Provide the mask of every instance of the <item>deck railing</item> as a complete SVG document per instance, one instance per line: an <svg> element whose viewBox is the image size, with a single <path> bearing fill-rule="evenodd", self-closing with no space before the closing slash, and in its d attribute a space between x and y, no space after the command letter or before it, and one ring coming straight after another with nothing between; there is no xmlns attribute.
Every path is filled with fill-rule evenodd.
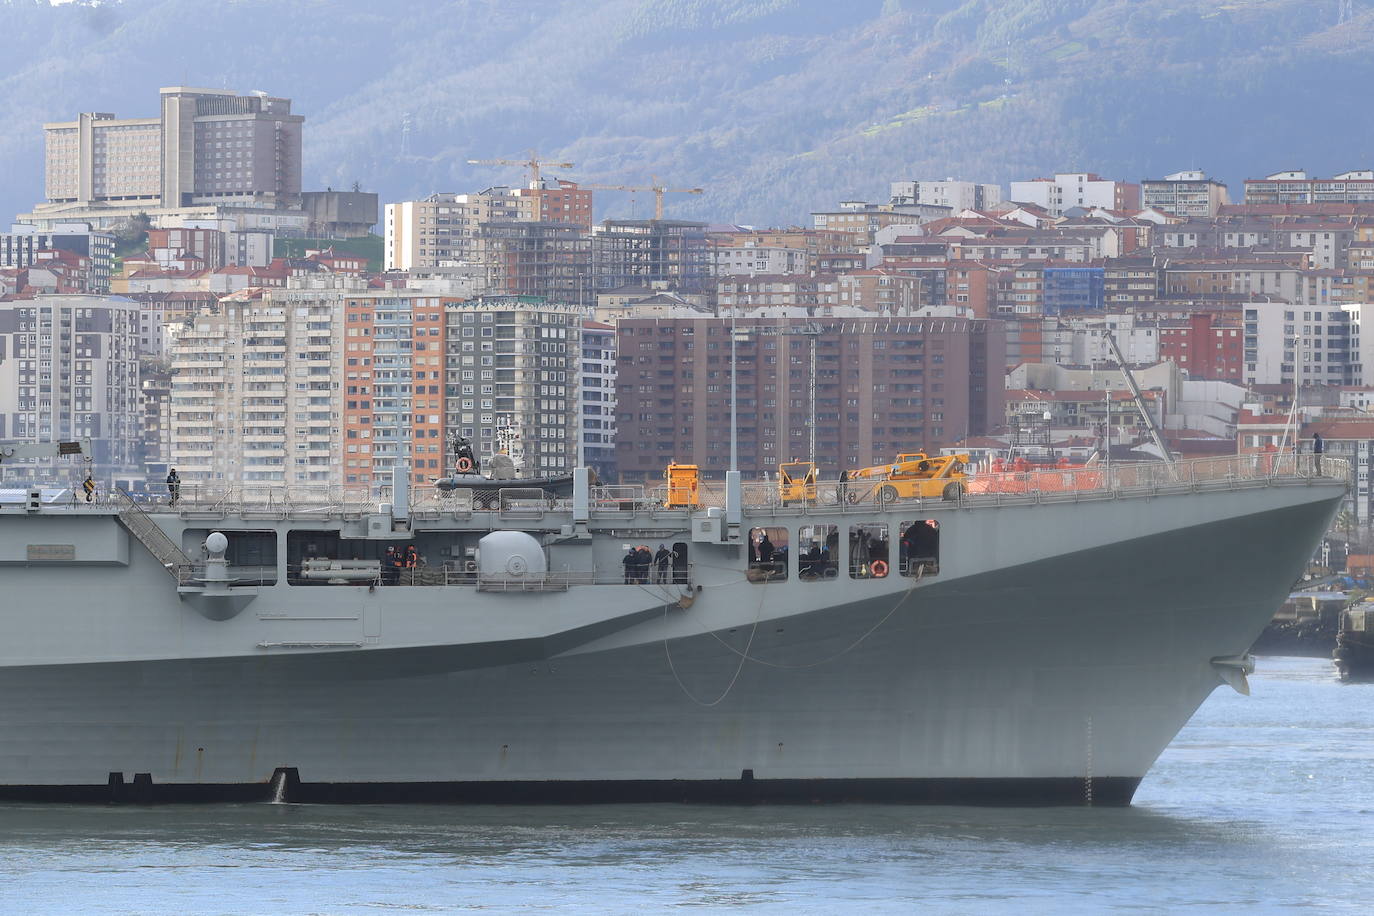
<svg viewBox="0 0 1374 916"><path fill-rule="evenodd" d="M892 502L976 506L1011 502L1113 498L1151 492L1298 484L1321 480L1350 482L1350 464L1344 459L1322 456L1319 469L1314 455L1254 453L1245 455L1181 460L1173 463L1145 462L998 472L983 469L964 479L952 496L886 499L883 480L850 480L842 488L839 480L817 481L814 498L782 500L775 480L745 482L742 487L744 509L804 513L817 510L866 512ZM165 497L142 505L151 511L175 510L187 517L220 517L232 515L279 518L355 517L378 512L391 503L389 487L375 493L359 487L218 487L184 483L178 503L170 508ZM482 510L515 517L538 517L550 511L567 511L572 501L531 489L506 489L484 496L464 488L447 492L424 486L411 489L409 505L413 518L437 520L447 515L462 518ZM685 517L692 509L665 507L667 488L636 486L593 486L588 507L596 517L632 512L667 518ZM701 481L698 508L725 506L725 488L722 481Z"/></svg>

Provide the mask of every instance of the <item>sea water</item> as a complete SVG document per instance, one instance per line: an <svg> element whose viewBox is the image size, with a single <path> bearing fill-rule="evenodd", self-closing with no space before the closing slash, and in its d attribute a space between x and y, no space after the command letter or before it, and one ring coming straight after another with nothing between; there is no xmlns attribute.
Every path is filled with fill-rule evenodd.
<svg viewBox="0 0 1374 916"><path fill-rule="evenodd" d="M711 911L1017 913L1190 910L1245 912L1314 907L1337 912L1371 911L1374 898L1374 686L1340 684L1329 661L1264 658L1246 698L1220 687L1159 760L1128 809L1083 808L1009 809L859 805L730 807L662 805L585 807L318 806L275 804L200 806L0 806L0 913L229 913L302 914L556 910L628 913L683 906Z"/></svg>

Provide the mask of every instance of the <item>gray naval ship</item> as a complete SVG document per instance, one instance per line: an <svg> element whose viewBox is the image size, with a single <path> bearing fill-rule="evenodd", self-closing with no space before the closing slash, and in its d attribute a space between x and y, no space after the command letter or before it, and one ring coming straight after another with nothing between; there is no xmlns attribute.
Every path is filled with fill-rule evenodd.
<svg viewBox="0 0 1374 916"><path fill-rule="evenodd" d="M0 506L0 798L139 801L282 798L303 801L435 800L497 802L885 800L944 803L1127 805L1142 776L1203 700L1222 683L1245 691L1249 647L1302 570L1346 493L1348 466L1328 458L1319 471L1291 457L1241 456L1227 459L976 476L950 499L835 499L833 482L784 505L776 484L744 484L733 474L722 491L671 497L641 489L596 487L580 468L569 498L513 487L482 509L463 489L408 491L403 470L383 499L265 491L185 492L177 505L140 505L123 496L22 491Z"/></svg>

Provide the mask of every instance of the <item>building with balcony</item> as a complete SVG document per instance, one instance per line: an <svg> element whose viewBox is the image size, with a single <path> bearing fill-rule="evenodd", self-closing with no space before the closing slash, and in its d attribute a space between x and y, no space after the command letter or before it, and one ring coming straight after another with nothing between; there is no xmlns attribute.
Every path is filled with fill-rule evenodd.
<svg viewBox="0 0 1374 916"><path fill-rule="evenodd" d="M139 303L119 297L88 295L39 295L32 298L0 300L0 440L39 442L91 437L94 447L92 474L104 483L139 469L142 420L138 367L139 333ZM0 469L0 481L49 483L73 472L69 464L28 461L6 463Z"/></svg>

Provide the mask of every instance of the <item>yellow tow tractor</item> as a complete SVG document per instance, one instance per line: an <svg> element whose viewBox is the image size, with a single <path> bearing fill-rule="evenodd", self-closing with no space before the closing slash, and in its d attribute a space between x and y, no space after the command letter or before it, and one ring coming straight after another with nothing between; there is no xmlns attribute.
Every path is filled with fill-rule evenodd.
<svg viewBox="0 0 1374 916"><path fill-rule="evenodd" d="M923 498L940 497L946 500L956 500L965 488L963 480L968 476L965 472L969 459L969 454L933 456L920 452L899 454L893 463L860 469L850 475L849 502L857 502L870 494L875 501L883 503L891 502L899 498ZM874 480L873 485L866 490L862 484L856 487L853 481Z"/></svg>
<svg viewBox="0 0 1374 916"><path fill-rule="evenodd" d="M795 501L815 501L817 496L816 477L816 466L808 461L793 461L780 464L778 474L778 494L782 505L788 505Z"/></svg>

